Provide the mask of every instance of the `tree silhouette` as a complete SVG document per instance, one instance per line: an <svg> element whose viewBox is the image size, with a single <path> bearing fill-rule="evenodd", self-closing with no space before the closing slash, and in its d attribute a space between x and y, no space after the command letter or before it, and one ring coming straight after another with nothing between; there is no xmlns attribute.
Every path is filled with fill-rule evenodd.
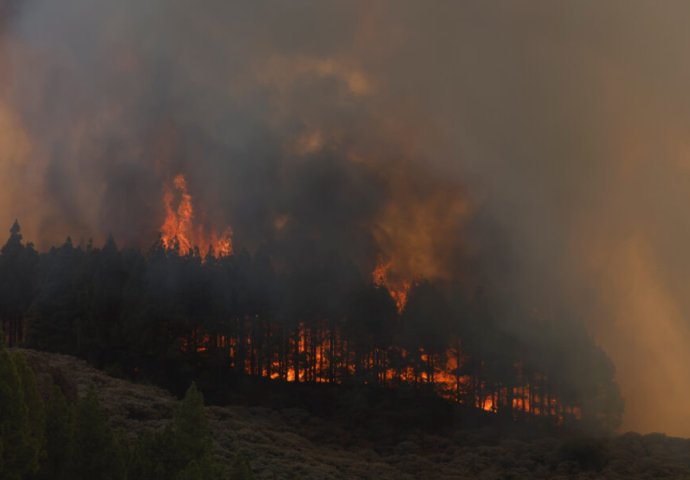
<svg viewBox="0 0 690 480"><path fill-rule="evenodd" d="M302 251L307 245L265 245L253 254L240 248L230 257L202 259L195 249L182 257L176 249L166 249L159 240L149 251L121 250L110 236L103 246L75 246L69 238L60 246L40 255L23 241L19 224L15 222L5 245L0 251L0 318L9 343L77 355L114 374L150 381L180 392L194 379L202 379L205 392L220 400L230 395L229 382L243 375L291 382L375 384L382 386L411 385L453 401L512 417L530 415L558 425L577 420L610 428L619 423L622 404L610 361L587 334L584 326L565 315L540 326L517 308L511 313L527 326L523 331L505 328L505 309L499 312L488 291L477 288L475 294L454 283L421 281L411 287L404 310L399 313L389 290L373 283L367 269L343 252L327 251L310 237L304 240L314 247L309 256L294 256L293 248Z"/></svg>
<svg viewBox="0 0 690 480"><path fill-rule="evenodd" d="M85 397L78 403L76 413L74 435L74 452L71 469L74 478L83 480L97 478L111 480L125 479L126 475L123 453L109 425L105 414L101 407L94 390L90 390Z"/></svg>
<svg viewBox="0 0 690 480"><path fill-rule="evenodd" d="M31 244L23 245L20 224L15 221L10 230L10 235L6 243L0 250L0 317L7 344L13 346L21 342L24 336L24 318L33 300L35 283L35 271L38 259L38 255Z"/></svg>

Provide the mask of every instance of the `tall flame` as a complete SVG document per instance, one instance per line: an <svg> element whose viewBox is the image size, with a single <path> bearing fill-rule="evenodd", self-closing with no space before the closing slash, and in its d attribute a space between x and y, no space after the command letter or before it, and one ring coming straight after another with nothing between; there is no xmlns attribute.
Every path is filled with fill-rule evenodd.
<svg viewBox="0 0 690 480"><path fill-rule="evenodd" d="M204 259L210 254L216 258L231 255L233 251L232 236L232 230L228 227L220 236L215 230L207 231L202 224L194 225L194 211L191 194L189 193L185 175L179 174L173 178L174 191L167 184L164 191L163 200L166 211L166 218L160 230L162 244L167 250L177 248L181 255L188 255L194 248L198 249ZM177 198L177 207L174 206Z"/></svg>
<svg viewBox="0 0 690 480"><path fill-rule="evenodd" d="M384 287L388 290L396 305L399 312L403 311L407 302L408 294L412 284L409 280L395 281L390 274L392 265L392 262L386 262L380 261L372 272L372 278L375 285Z"/></svg>

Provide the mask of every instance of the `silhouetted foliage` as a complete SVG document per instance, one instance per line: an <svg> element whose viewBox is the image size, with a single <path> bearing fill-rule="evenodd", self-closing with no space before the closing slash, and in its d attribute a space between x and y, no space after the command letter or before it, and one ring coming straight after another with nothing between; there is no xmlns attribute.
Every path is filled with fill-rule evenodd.
<svg viewBox="0 0 690 480"><path fill-rule="evenodd" d="M74 454L72 458L72 468L73 478L86 480L95 478L115 480L125 478L125 472L123 452L108 424L106 416L99 404L95 391L91 390L84 399L78 403L75 417L74 440Z"/></svg>
<svg viewBox="0 0 690 480"><path fill-rule="evenodd" d="M284 252L261 248L254 255L242 250L231 256L202 259L197 250L183 256L157 242L147 253L119 249L111 236L101 248L75 246L69 238L63 245L40 255L23 242L17 223L0 255L0 318L12 333L5 334L7 340L41 349L77 355L116 375L160 384L180 393L193 379L203 380L204 391L217 402L228 396L228 382L239 375L293 382L379 385L385 387L408 384L462 404L513 418L531 416L559 425L581 421L595 428L614 428L620 421L622 403L611 363L579 323L566 319L519 331L505 329L486 292L473 294L452 283L422 281L412 284L401 312L386 287L374 285L370 276L344 255L315 249L310 259L297 264Z"/></svg>
<svg viewBox="0 0 690 480"><path fill-rule="evenodd" d="M31 244L24 245L22 239L21 228L16 220L10 230L10 235L6 243L0 250L0 317L2 329L9 346L13 346L21 342L24 336L24 322L26 314L34 299L38 255Z"/></svg>
<svg viewBox="0 0 690 480"><path fill-rule="evenodd" d="M600 471L605 467L608 462L608 452L603 440L589 437L578 437L564 441L559 448L559 454L560 460L572 461L577 463L582 469Z"/></svg>
<svg viewBox="0 0 690 480"><path fill-rule="evenodd" d="M0 478L10 480L20 479L36 471L38 467L36 446L30 434L29 411L25 402L21 379L11 353L0 344Z"/></svg>
<svg viewBox="0 0 690 480"><path fill-rule="evenodd" d="M9 351L0 343L0 480L121 479L199 479L206 480L226 478L225 471L214 461L212 439L205 414L203 395L192 385L180 403L172 422L161 431L142 435L131 445L111 429L106 413L101 407L95 391L91 390L76 403L69 403L56 384L45 399L38 390L34 373L21 353Z"/></svg>
<svg viewBox="0 0 690 480"><path fill-rule="evenodd" d="M236 458L231 470L229 480L253 480L254 476L251 470L249 463L246 458L239 454Z"/></svg>
<svg viewBox="0 0 690 480"><path fill-rule="evenodd" d="M66 480L71 478L72 459L74 454L74 410L67 402L61 390L55 387L47 403L46 410L45 441L45 456L42 462L38 478L42 480Z"/></svg>
<svg viewBox="0 0 690 480"><path fill-rule="evenodd" d="M213 460L213 446L207 418L205 414L203 397L193 383L182 400L176 412L172 423L160 432L143 435L136 444L132 452L129 470L130 477L143 480L160 478L183 479L200 479L207 480L223 478L222 468Z"/></svg>

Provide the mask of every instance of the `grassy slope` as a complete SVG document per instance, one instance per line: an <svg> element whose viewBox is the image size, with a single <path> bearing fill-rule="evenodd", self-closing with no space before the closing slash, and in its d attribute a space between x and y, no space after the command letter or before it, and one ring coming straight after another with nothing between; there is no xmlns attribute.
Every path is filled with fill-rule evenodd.
<svg viewBox="0 0 690 480"><path fill-rule="evenodd" d="M531 438L502 438L487 429L460 431L450 437L411 432L406 439L381 449L367 442L340 441L348 428L346 424L324 421L298 409L273 410L265 408L237 406L217 407L206 407L220 456L229 463L239 451L248 458L258 479L300 478L305 479L451 479L560 478L690 478L690 441L657 435L628 434L603 440L555 438L550 436ZM24 350L44 389L56 381L72 396L83 395L94 386L115 428L132 437L143 431L161 428L172 416L176 400L171 394L157 387L135 384L111 377L70 356Z"/></svg>

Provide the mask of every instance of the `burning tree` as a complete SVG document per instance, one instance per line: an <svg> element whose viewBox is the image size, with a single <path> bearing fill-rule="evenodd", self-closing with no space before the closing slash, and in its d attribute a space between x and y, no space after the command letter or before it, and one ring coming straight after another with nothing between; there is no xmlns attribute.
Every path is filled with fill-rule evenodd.
<svg viewBox="0 0 690 480"><path fill-rule="evenodd" d="M215 230L206 231L202 223L195 223L195 213L192 201L192 197L188 190L186 178L181 173L174 177L173 183L175 192L166 186L164 194L164 202L166 213L166 217L161 229L161 241L166 250L175 249L182 255L187 255L197 248L203 258L226 256L232 254L232 231L228 226L222 234L218 234ZM177 194L177 208L174 207L176 194Z"/></svg>
<svg viewBox="0 0 690 480"><path fill-rule="evenodd" d="M390 388L405 385L432 391L449 400L504 416L543 418L561 424L583 420L599 425L615 425L620 417L621 404L609 360L576 323L568 323L537 340L529 341L505 330L481 297L469 297L455 285L438 281L411 282L406 302L401 305L396 294L344 257L319 257L292 267L275 267L276 261L265 251L252 255L245 251L217 257L202 257L197 248L182 254L179 248L160 242L146 254L133 250L119 250L112 238L101 248L75 246L70 242L39 255L23 243L15 227L0 257L1 264L14 266L0 271L25 279L25 283L4 281L1 285L3 298L9 298L16 285L28 290L2 312L4 318L31 318L26 344L83 356L100 367L117 368L130 376L151 378L173 385L189 372L207 368L283 382L358 383ZM15 342L22 338L9 332L5 334Z"/></svg>

